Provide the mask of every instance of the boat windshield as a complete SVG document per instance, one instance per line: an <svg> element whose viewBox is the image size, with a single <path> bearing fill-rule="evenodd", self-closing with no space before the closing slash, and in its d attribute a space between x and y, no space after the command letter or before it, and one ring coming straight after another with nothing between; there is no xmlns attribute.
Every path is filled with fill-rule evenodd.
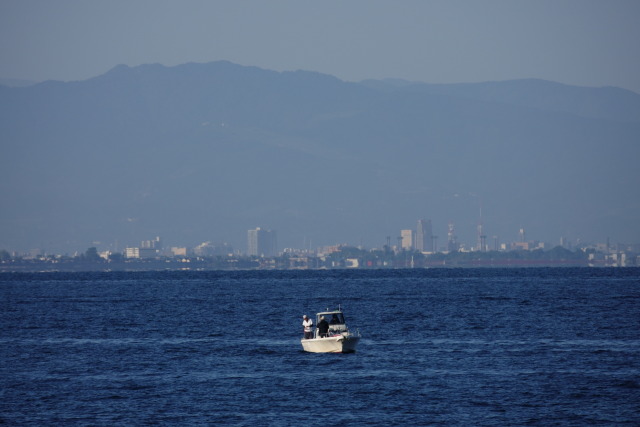
<svg viewBox="0 0 640 427"><path fill-rule="evenodd" d="M345 323L343 314L341 313L334 313L329 316L324 315L326 319L327 318L330 325L339 324L343 324Z"/></svg>

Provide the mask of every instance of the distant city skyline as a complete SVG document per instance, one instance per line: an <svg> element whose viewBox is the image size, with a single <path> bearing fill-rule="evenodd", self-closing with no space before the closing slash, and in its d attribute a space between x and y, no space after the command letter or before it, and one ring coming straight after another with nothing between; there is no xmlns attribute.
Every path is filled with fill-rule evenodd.
<svg viewBox="0 0 640 427"><path fill-rule="evenodd" d="M448 232L446 238L438 243L438 237L431 232L431 220L419 219L416 229L399 229L396 236L376 237L370 236L366 239L373 242L378 241L378 244L364 245L360 242L339 241L314 246L300 245L278 246L277 230L259 227L245 231L246 240L240 244L228 241L220 240L205 240L205 236L196 243L190 244L180 241L166 242L161 235L136 242L99 242L95 241L76 248L72 253L81 253L90 247L95 247L100 251L109 251L122 254L126 257L151 257L164 253L172 252L175 256L192 254L207 256L231 253L262 257L273 257L286 251L318 252L323 248L343 246L357 247L367 250L388 248L396 250L405 250L429 253L448 252L461 250L468 252L497 250L501 251L542 249L547 250L557 246L569 249L580 247L606 247L618 245L638 245L640 242L611 242L609 238L599 241L583 241L579 239L573 240L561 235L556 243L534 238L528 240L524 226L517 231L518 237L511 239L493 235L480 247L473 241L460 241L455 231L455 224L451 222L447 225ZM56 254L68 254L70 251L59 251L40 248L21 249L0 247L0 250L21 254L37 253ZM431 242L428 247L421 247L418 238L421 226Z"/></svg>

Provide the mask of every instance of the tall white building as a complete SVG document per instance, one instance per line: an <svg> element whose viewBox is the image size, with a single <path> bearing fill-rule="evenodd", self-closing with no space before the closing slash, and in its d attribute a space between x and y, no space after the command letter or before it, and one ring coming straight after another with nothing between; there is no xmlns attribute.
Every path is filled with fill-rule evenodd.
<svg viewBox="0 0 640 427"><path fill-rule="evenodd" d="M256 229L248 230L247 234L248 240L248 255L253 256L257 256L268 257L277 255L277 243L276 232L273 230L267 230L257 227Z"/></svg>
<svg viewBox="0 0 640 427"><path fill-rule="evenodd" d="M413 249L413 230L412 230L404 229L406 230L401 230L401 245L402 249L409 250Z"/></svg>

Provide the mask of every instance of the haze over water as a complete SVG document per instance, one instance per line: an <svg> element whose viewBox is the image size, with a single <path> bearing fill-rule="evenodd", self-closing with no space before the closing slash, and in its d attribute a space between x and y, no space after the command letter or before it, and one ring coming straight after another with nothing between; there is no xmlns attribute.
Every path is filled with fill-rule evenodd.
<svg viewBox="0 0 640 427"><path fill-rule="evenodd" d="M0 183L0 250L73 254L94 246L111 252L161 235L173 247L193 247L209 240L243 250L246 230L261 227L277 230L283 248L347 244L379 247L421 219L432 219L435 233L443 242L451 221L461 241L474 245L480 221L489 240L514 241L523 227L532 240L544 242L635 243L640 241L637 167L640 113L640 58L637 52L639 2L626 0L503 1L405 1L401 7L390 1L326 1L319 3L245 1L111 1L107 2L7 0L0 7L0 168L7 178Z"/></svg>

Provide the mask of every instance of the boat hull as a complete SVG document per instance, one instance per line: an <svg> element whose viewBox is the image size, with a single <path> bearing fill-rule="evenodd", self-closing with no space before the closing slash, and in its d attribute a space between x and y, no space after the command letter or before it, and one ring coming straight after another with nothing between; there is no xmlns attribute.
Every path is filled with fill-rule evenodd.
<svg viewBox="0 0 640 427"><path fill-rule="evenodd" d="M355 352L356 346L361 338L357 336L330 336L332 337L308 339L302 339L301 343L304 351L316 353L350 353Z"/></svg>

